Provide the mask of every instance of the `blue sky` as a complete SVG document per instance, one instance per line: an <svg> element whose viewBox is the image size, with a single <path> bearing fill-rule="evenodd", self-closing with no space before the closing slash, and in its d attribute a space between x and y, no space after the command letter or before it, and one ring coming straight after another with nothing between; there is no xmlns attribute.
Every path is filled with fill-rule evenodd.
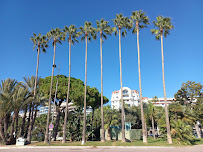
<svg viewBox="0 0 203 152"><path fill-rule="evenodd" d="M59 0L35 0L31 1L23 0L9 0L11 1L0 0L0 31L1 35L0 40L1 48L0 46L1 60L0 79L13 78L22 81L22 77L27 76L35 75L37 55L37 51L33 51L33 45L30 39L33 33L40 33L45 34L52 28L68 26L73 24L78 27L83 25L85 21L91 21L95 27L96 25L95 21L103 18L109 21L113 27L111 19L115 18L116 14L121 13L129 17L133 11L142 9L146 12L152 22L157 16L161 15L172 18L172 22L175 28L168 37L164 39L165 72L167 97L173 97L174 93L180 88L182 83L188 80L202 82L203 74L202 66L203 48L202 42L203 28L202 29L203 21L203 1L199 0L152 0L145 0L141 1L129 0L102 0L104 1L86 0L65 1ZM160 41L155 40L155 37L150 32L154 25L150 25L148 28L140 31L141 70L142 80L142 89L144 97L152 97L154 96L163 97L162 73L161 68L161 56ZM120 86L119 69L118 44L118 37L113 36L109 36L103 45L104 95L110 99L112 91L119 90ZM123 86L138 90L138 76L136 35L132 35L130 30L126 38L122 38L122 55L123 77ZM99 39L88 44L88 76L87 81L88 85L96 87L100 90L100 60ZM84 82L85 43L81 42L72 46L72 76L80 79ZM51 71L53 58L53 47L50 45L45 54L40 54L39 76L43 78L51 75ZM62 46L58 45L56 49L56 65L61 64L61 74L68 75L68 46L66 42ZM57 70L55 70L55 75L57 74Z"/></svg>

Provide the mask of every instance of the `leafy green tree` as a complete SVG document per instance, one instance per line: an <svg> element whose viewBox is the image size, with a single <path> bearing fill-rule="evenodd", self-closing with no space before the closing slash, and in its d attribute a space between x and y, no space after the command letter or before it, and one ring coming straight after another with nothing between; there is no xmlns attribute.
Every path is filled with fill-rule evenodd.
<svg viewBox="0 0 203 152"><path fill-rule="evenodd" d="M152 102L149 102L148 108L149 114L149 118L150 116L152 126L153 134L153 138L156 139L155 134L154 122L155 112L155 107Z"/></svg>
<svg viewBox="0 0 203 152"><path fill-rule="evenodd" d="M64 33L65 34L63 35L68 37L67 40L69 44L69 71L68 86L67 95L66 102L65 117L64 121L63 138L62 143L65 143L66 141L66 126L67 124L68 110L69 95L70 89L70 85L71 69L71 44L72 46L75 42L79 42L77 41L79 40L75 39L81 35L77 32L77 28L73 25L68 26L70 27L65 26L64 30L63 28ZM65 40L65 37L64 38Z"/></svg>
<svg viewBox="0 0 203 152"><path fill-rule="evenodd" d="M169 35L169 31L174 28L174 27L171 22L171 18L169 17L158 16L156 19L156 21L153 21L155 27L159 28L157 29L151 29L152 34L155 34L156 35L156 39L159 40L161 37L161 46L162 62L162 68L163 84L164 95L165 107L166 121L167 131L167 135L168 143L171 144L172 144L172 142L170 130L170 126L168 114L167 103L166 94L165 85L165 81L164 66L164 62L163 45L163 33L165 37L168 35Z"/></svg>
<svg viewBox="0 0 203 152"><path fill-rule="evenodd" d="M52 45L54 46L54 54L53 58L52 73L51 81L50 90L49 102L49 106L47 120L46 130L44 143L48 143L48 139L49 135L48 136L49 129L50 117L51 101L52 83L53 84L54 68L56 67L55 62L56 45L58 43L62 44L60 40L61 40L62 36L62 34L61 29L57 28L55 29L51 28L53 29L47 33L47 35L48 39L53 41Z"/></svg>
<svg viewBox="0 0 203 152"><path fill-rule="evenodd" d="M86 44L85 59L85 84L84 99L84 116L83 120L84 118L83 123L84 123L83 126L83 131L82 146L86 141L86 97L87 87L86 89L87 83L87 48L88 40L90 43L91 39L96 39L96 33L95 28L92 27L92 23L91 22L87 22L87 20L84 24L84 27L80 26L82 27L79 27L80 31L81 29L80 34L83 35L81 39L81 41L85 40Z"/></svg>
<svg viewBox="0 0 203 152"><path fill-rule="evenodd" d="M17 86L17 81L15 79L11 79L7 78L9 79L4 80L1 81L0 90L0 135L2 140L5 145L10 144L8 137L7 139L7 134L8 122L9 120L7 121L3 118L7 118L9 119L13 109L12 108L12 102L13 96L16 90L15 91L16 84ZM6 128L4 127L5 125L6 123Z"/></svg>
<svg viewBox="0 0 203 152"><path fill-rule="evenodd" d="M180 119L176 121L174 121L171 123L172 133L172 137L173 137L175 142L178 144L182 144L191 145L194 141L194 136L190 133L192 132L192 128L191 126L186 124L181 120Z"/></svg>
<svg viewBox="0 0 203 152"><path fill-rule="evenodd" d="M174 102L170 104L169 107L169 112L173 115L175 115L175 120L177 121L179 116L183 115L182 114L182 105L181 104L177 102Z"/></svg>
<svg viewBox="0 0 203 152"><path fill-rule="evenodd" d="M200 84L202 83L197 83L194 81L187 81L186 83L182 83L181 90L180 88L174 96L177 99L175 100L181 103L181 104L188 103L192 103L195 97L196 98L201 97L203 94L203 85Z"/></svg>
<svg viewBox="0 0 203 152"><path fill-rule="evenodd" d="M107 140L111 140L110 127L111 125L118 126L119 126L120 119L119 121L120 115L118 114L120 114L117 110L113 109L112 110L110 106L104 106L104 127L106 131L107 128L107 131L108 129Z"/></svg>
<svg viewBox="0 0 203 152"><path fill-rule="evenodd" d="M131 18L132 22L136 25L135 26L133 29L132 33L136 33L137 35L137 41L138 57L138 66L139 80L140 96L141 112L142 122L143 138L143 142L146 143L147 143L147 129L143 126L145 126L145 122L143 110L142 95L141 82L141 78L140 61L140 55L139 38L139 29L141 29L148 26L145 25L149 24L149 20L148 16L147 16L144 14L146 13L141 10L138 11L133 11L132 14Z"/></svg>
<svg viewBox="0 0 203 152"><path fill-rule="evenodd" d="M100 50L101 66L101 122L102 134L101 141L104 142L105 142L105 138L104 123L103 107L103 61L102 48L103 38L106 39L107 39L107 35L110 35L111 33L111 29L109 24L108 26L108 21L106 21L102 18L100 21L96 21L97 25L97 32L99 32L100 36Z"/></svg>
<svg viewBox="0 0 203 152"><path fill-rule="evenodd" d="M122 121L122 141L125 142L126 142L125 136L124 119L124 109L123 96L123 92L122 75L122 68L121 51L121 33L124 38L127 34L126 28L127 29L133 28L132 27L132 22L130 22L130 19L126 17L123 17L122 13L118 14L116 14L116 18L114 19L113 20L115 26L117 26L111 29L115 32L115 35L119 34L119 53L120 69L120 77L121 93L121 105L122 113L121 117Z"/></svg>

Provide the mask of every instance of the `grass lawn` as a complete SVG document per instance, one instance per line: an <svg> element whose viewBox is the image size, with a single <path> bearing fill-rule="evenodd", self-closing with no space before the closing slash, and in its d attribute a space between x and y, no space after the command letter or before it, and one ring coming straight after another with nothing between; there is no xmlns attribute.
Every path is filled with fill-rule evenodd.
<svg viewBox="0 0 203 152"><path fill-rule="evenodd" d="M148 138L148 144L145 144L141 141L143 140L135 140L131 142L128 142L124 143L120 141L107 141L104 143L103 143L99 141L88 141L84 144L86 145L81 145L81 143L80 141L74 142L70 142L64 143L64 144L59 141L52 141L50 145L51 146L182 146L178 144L167 144L167 141L162 139L163 138L158 138L154 140L155 139L151 138L152 137ZM194 145L198 145L203 144L203 139L198 140L197 138L194 144ZM48 144L44 144L44 142L39 142L32 145L39 146L48 146Z"/></svg>

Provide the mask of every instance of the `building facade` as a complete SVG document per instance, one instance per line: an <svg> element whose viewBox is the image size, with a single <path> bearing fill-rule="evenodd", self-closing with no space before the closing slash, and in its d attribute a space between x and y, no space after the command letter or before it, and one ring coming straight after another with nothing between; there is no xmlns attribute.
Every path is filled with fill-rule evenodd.
<svg viewBox="0 0 203 152"><path fill-rule="evenodd" d="M124 103L128 105L129 107L134 106L138 106L139 104L139 92L136 90L131 90L131 89L127 87L123 87L123 99ZM120 103L121 97L121 90L116 90L118 91L114 91L112 92L111 101L111 108L114 109L120 109L121 107L121 101Z"/></svg>
<svg viewBox="0 0 203 152"><path fill-rule="evenodd" d="M128 107L137 106L139 105L140 101L139 92L136 90L131 90L131 89L127 87L123 87L123 99L124 103L128 105ZM121 90L117 90L112 92L111 101L111 108L114 109L121 109ZM157 101L153 103L156 106L160 106L164 107L165 106L164 99L165 98L157 98ZM142 101L146 103L147 103L152 100L153 100L153 98L143 97L142 96ZM167 105L168 105L175 101L175 98L167 98Z"/></svg>

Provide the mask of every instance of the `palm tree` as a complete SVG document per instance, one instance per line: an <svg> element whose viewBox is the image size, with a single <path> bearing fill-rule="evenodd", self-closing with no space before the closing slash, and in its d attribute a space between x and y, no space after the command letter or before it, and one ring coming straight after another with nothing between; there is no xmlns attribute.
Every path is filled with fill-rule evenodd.
<svg viewBox="0 0 203 152"><path fill-rule="evenodd" d="M61 40L62 36L62 34L61 29L57 28L55 29L51 28L53 29L47 33L47 35L48 39L53 41L52 45L54 46L54 54L53 59L52 72L51 81L50 88L49 101L49 105L47 117L47 121L46 130L44 143L48 143L48 134L49 130L48 126L49 128L50 114L51 104L52 96L51 98L52 90L53 81L54 71L55 66L56 68L55 61L56 45L58 43L62 44L60 40Z"/></svg>
<svg viewBox="0 0 203 152"><path fill-rule="evenodd" d="M24 81L21 82L21 86L22 85L29 90L30 93L32 97L32 100L29 102L30 106L30 111L28 121L27 127L26 131L28 129L27 139L28 143L31 143L31 137L34 123L36 115L34 112L36 110L34 110L36 106L36 101L37 103L36 97L37 93L33 99L33 96L35 88L35 84L37 89L39 83L39 79L35 79L37 78L33 76L29 77L29 76L27 77L23 77Z"/></svg>
<svg viewBox="0 0 203 152"><path fill-rule="evenodd" d="M145 25L149 24L149 20L148 16L145 16L145 12L144 12L141 10L137 11L133 11L132 14L131 19L133 23L134 21L135 27L133 29L132 33L137 33L137 42L138 58L138 65L139 81L140 97L141 113L142 124L143 140L144 143L147 143L147 128L145 128L145 123L143 107L142 98L142 94L141 81L141 77L140 60L140 55L139 38L139 29L141 28L148 27Z"/></svg>
<svg viewBox="0 0 203 152"><path fill-rule="evenodd" d="M35 79L34 94L34 98L36 94L37 79L38 75L39 60L40 48L41 48L43 53L47 52L46 51L47 46L48 48L47 42L48 44L47 36L42 35L44 36L42 36L40 32L38 36L34 33L33 32L34 37L31 37L31 39L34 45L33 50L34 50L36 46L38 47L37 50L38 54L37 56L37 60L36 75Z"/></svg>
<svg viewBox="0 0 203 152"><path fill-rule="evenodd" d="M111 34L111 29L109 25L108 26L108 21L106 21L103 19L99 20L101 21L96 21L97 25L97 32L99 32L100 36L100 50L101 66L101 122L102 134L101 141L104 142L105 142L105 137L104 124L104 120L103 105L103 67L102 52L102 48L103 38L106 39L107 39L107 36L105 36Z"/></svg>
<svg viewBox="0 0 203 152"><path fill-rule="evenodd" d="M78 28L82 31L80 31L81 36L83 33L82 39L81 37L81 41L85 40L86 44L85 60L85 84L84 99L84 110L83 125L83 131L82 142L82 146L86 141L86 98L87 86L86 88L87 84L87 46L88 42L90 42L92 38L95 39L96 39L96 35L95 28L92 27L92 23L91 22L87 22L87 21L84 23L84 27L82 27L82 26Z"/></svg>
<svg viewBox="0 0 203 152"><path fill-rule="evenodd" d="M171 29L175 28L174 27L171 22L171 18L169 17L158 16L156 21L153 21L155 27L159 28L157 29L151 29L152 34L155 34L156 35L156 39L159 40L161 37L161 46L162 62L162 68L163 84L164 95L165 107L166 120L167 132L167 139L169 144L172 144L172 141L170 129L169 119L167 105L166 92L165 87L165 83L164 66L164 62L163 45L163 33L166 38L168 34L169 35Z"/></svg>
<svg viewBox="0 0 203 152"><path fill-rule="evenodd" d="M7 138L7 130L8 126L7 122L9 122L10 121L5 122L4 116L6 119L6 115L8 115L10 116L13 111L12 103L13 101L13 95L15 94L17 82L15 79L9 79L9 78L3 81L2 79L0 86L0 136L4 143L5 145L10 144L10 142ZM11 139L13 136L13 132L11 134ZM5 130L5 125L7 126ZM13 129L10 130L13 131L15 130Z"/></svg>
<svg viewBox="0 0 203 152"><path fill-rule="evenodd" d="M122 77L122 68L121 53L121 33L123 37L125 37L127 34L127 32L125 28L130 29L132 26L132 22L126 17L122 17L124 16L120 13L121 14L116 14L116 18L114 19L113 20L115 26L117 26L111 29L115 32L115 37L118 33L119 35L119 52L120 68L120 77L121 93L121 102L122 116L121 114L122 122L122 141L124 142L126 141L125 138L124 120L124 111L123 94ZM121 32L122 28L123 29L122 34Z"/></svg>
<svg viewBox="0 0 203 152"><path fill-rule="evenodd" d="M65 116L64 123L63 134L63 138L62 143L65 143L66 141L66 130L67 124L68 108L69 95L70 89L70 85L71 69L71 44L75 44L74 43L79 41L76 38L80 36L78 32L77 33L77 28L73 25L68 26L70 27L65 26L64 30L63 28L64 33L64 37L63 37L65 40L65 36L68 35L68 39L67 40L69 44L69 72L68 85L67 96L66 103Z"/></svg>

